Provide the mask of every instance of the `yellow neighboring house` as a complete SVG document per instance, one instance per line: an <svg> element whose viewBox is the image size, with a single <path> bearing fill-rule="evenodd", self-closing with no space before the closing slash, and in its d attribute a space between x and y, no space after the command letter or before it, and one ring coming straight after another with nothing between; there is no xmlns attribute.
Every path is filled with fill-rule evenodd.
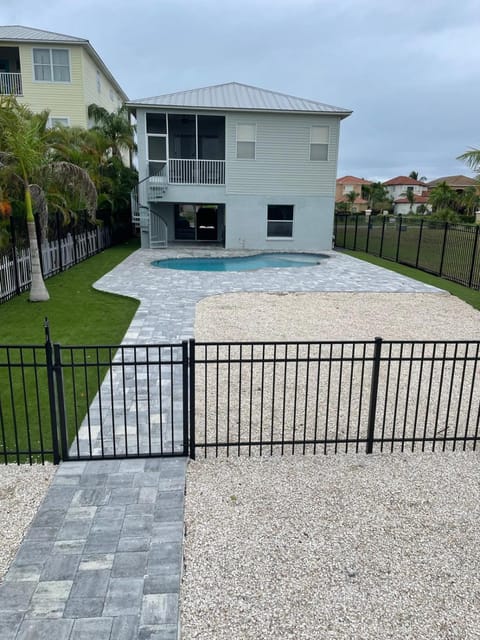
<svg viewBox="0 0 480 640"><path fill-rule="evenodd" d="M116 111L128 98L120 86L88 40L33 28L18 26L0 26L0 95L14 95L20 103L26 104L35 112L49 109L51 124L60 124L87 128L89 124L87 110L89 104L95 103L110 112Z"/></svg>

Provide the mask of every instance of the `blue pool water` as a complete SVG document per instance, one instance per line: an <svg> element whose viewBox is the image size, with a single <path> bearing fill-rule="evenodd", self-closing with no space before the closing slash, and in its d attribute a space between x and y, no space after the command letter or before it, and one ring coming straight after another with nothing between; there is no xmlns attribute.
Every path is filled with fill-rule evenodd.
<svg viewBox="0 0 480 640"><path fill-rule="evenodd" d="M284 253L273 253L269 254L257 254L252 256L240 257L208 258L184 258L161 260L155 261L151 264L156 267L180 270L203 271L238 271L253 270L267 268L304 267L319 264L321 260L326 259L328 256L320 254Z"/></svg>

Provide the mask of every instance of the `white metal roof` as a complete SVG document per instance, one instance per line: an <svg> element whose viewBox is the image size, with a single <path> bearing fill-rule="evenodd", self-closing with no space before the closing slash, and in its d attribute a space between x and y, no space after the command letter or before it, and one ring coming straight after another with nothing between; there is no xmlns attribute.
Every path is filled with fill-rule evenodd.
<svg viewBox="0 0 480 640"><path fill-rule="evenodd" d="M0 44L2 41L15 42L35 42L47 44L76 44L85 47L90 55L116 89L123 101L128 100L128 97L98 54L88 40L72 36L19 25L11 26L0 26Z"/></svg>
<svg viewBox="0 0 480 640"><path fill-rule="evenodd" d="M233 82L223 84L136 100L130 102L129 106L150 106L220 110L236 110L296 112L325 113L339 115L344 118L351 114L351 110L268 90L239 83Z"/></svg>
<svg viewBox="0 0 480 640"><path fill-rule="evenodd" d="M0 40L42 41L55 42L85 43L89 41L87 40L71 36L19 25L15 25L11 26L0 26Z"/></svg>

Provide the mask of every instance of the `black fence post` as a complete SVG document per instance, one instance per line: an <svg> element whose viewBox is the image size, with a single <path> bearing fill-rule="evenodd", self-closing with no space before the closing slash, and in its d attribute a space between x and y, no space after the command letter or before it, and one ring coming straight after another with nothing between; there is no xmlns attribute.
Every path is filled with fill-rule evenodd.
<svg viewBox="0 0 480 640"><path fill-rule="evenodd" d="M344 231L343 248L346 248L347 230L348 215L345 214L344 221Z"/></svg>
<svg viewBox="0 0 480 640"><path fill-rule="evenodd" d="M21 293L19 272L18 267L18 257L16 245L16 240L15 225L13 216L10 216L10 231L12 247L12 258L14 267L15 287L16 291L16 295L19 295Z"/></svg>
<svg viewBox="0 0 480 640"><path fill-rule="evenodd" d="M45 318L44 326L45 332L45 348L46 360L47 378L51 425L53 460L54 465L58 465L61 459L59 447L57 413L54 377L53 349L51 341L48 319Z"/></svg>
<svg viewBox="0 0 480 640"><path fill-rule="evenodd" d="M195 387L195 340L190 338L189 345L189 362L190 384L189 406L190 414L190 435L189 442L190 458L195 461Z"/></svg>
<svg viewBox="0 0 480 640"><path fill-rule="evenodd" d="M443 266L444 262L445 251L448 233L449 223L445 222L444 234L443 239L441 254L440 264L439 271L439 276L442 277Z"/></svg>
<svg viewBox="0 0 480 640"><path fill-rule="evenodd" d="M370 232L371 226L371 216L373 214L366 216L367 224L367 234L366 241L365 252L368 253L369 251Z"/></svg>
<svg viewBox="0 0 480 640"><path fill-rule="evenodd" d="M358 214L356 214L355 217L355 226L354 239L354 243L353 250L356 250L357 244L357 239L358 221Z"/></svg>
<svg viewBox="0 0 480 640"><path fill-rule="evenodd" d="M475 264L476 260L476 256L478 245L479 236L480 230L480 226L478 225L476 226L474 244L473 248L471 265L469 274L468 287L471 288L473 283L474 269Z"/></svg>
<svg viewBox="0 0 480 640"><path fill-rule="evenodd" d="M400 245L401 240L402 222L402 217L400 214L398 217L398 233L397 238L396 255L395 260L398 264L399 259Z"/></svg>
<svg viewBox="0 0 480 640"><path fill-rule="evenodd" d="M384 214L382 221L381 238L380 242L379 257L382 257L384 240L385 227L386 217Z"/></svg>
<svg viewBox="0 0 480 640"><path fill-rule="evenodd" d="M418 239L417 250L416 258L415 267L418 268L420 253L421 244L423 231L424 222L423 218L420 222L420 227Z"/></svg>
<svg viewBox="0 0 480 640"><path fill-rule="evenodd" d="M59 422L60 437L62 453L62 460L69 460L67 429L64 387L63 372L61 358L61 346L56 342L53 346L54 350L55 372Z"/></svg>
<svg viewBox="0 0 480 640"><path fill-rule="evenodd" d="M183 406L183 450L184 456L188 456L189 418L189 364L188 341L184 340L182 343L182 384Z"/></svg>
<svg viewBox="0 0 480 640"><path fill-rule="evenodd" d="M379 373L381 360L382 338L376 336L375 341L371 381L370 401L369 405L368 426L366 448L366 453L371 454L373 450L374 435L377 403L378 391Z"/></svg>

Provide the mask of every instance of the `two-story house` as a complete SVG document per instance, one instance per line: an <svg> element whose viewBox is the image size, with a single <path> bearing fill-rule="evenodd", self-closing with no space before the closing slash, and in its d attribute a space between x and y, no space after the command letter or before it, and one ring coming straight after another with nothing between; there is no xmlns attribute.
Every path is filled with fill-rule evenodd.
<svg viewBox="0 0 480 640"><path fill-rule="evenodd" d="M409 213L411 207L414 214L420 205L428 206L428 185L421 181L405 176L398 176L382 183L387 190L389 197L394 201L394 213L397 215L405 215ZM407 195L408 190L413 192L413 203L411 206Z"/></svg>
<svg viewBox="0 0 480 640"><path fill-rule="evenodd" d="M340 121L351 114L349 110L237 83L230 83L133 101L128 104L137 121L139 187L134 221L140 224L142 247L156 248L175 241L218 242L229 248L303 250L325 250L331 248Z"/></svg>
<svg viewBox="0 0 480 640"><path fill-rule="evenodd" d="M336 186L335 203L348 203L349 212L356 213L364 212L368 207L368 202L362 195L362 187L366 185L370 185L371 181L353 176L349 175L336 179ZM353 202L348 197L353 191L357 196Z"/></svg>
<svg viewBox="0 0 480 640"><path fill-rule="evenodd" d="M116 111L128 98L88 40L80 38L23 26L0 26L0 95L14 95L19 102L27 105L35 112L49 110L51 124L57 123L69 126L88 127L89 123L87 111L89 104L95 103L110 112Z"/></svg>

